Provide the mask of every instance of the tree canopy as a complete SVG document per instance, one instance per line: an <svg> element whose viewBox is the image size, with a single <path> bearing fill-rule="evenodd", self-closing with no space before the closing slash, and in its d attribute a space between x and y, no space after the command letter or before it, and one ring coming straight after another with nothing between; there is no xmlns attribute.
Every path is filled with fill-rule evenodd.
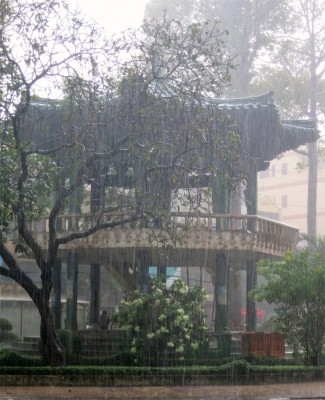
<svg viewBox="0 0 325 400"><path fill-rule="evenodd" d="M304 362L308 365L319 365L321 352L325 337L325 267L324 260L319 252L312 254L307 250L303 250L297 253L288 252L283 261L278 261L264 260L259 263L258 272L267 282L254 289L250 294L258 301L265 300L270 304L274 304L275 318L275 322L278 329L285 334L288 341L294 348L296 352L303 349L304 355Z"/></svg>

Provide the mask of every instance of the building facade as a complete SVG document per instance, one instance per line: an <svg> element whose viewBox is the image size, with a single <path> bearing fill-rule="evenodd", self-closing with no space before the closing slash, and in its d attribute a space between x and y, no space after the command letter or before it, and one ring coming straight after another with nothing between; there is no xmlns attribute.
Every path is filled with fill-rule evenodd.
<svg viewBox="0 0 325 400"><path fill-rule="evenodd" d="M308 165L306 157L294 151L288 151L281 156L273 160L267 170L259 172L258 181L258 211L259 215L293 226L297 227L301 233L307 233L307 209L308 187ZM325 161L319 159L318 166L317 193L317 234L322 236L325 235Z"/></svg>

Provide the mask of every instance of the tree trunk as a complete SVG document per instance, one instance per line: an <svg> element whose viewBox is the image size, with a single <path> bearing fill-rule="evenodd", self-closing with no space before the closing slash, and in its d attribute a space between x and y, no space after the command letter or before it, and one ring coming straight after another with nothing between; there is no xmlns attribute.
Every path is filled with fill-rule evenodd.
<svg viewBox="0 0 325 400"><path fill-rule="evenodd" d="M43 360L46 364L50 364L52 366L62 366L66 364L65 352L56 332L53 314L50 305L50 297L52 286L52 282L51 277L42 275L42 295L41 293L39 304L37 304L41 319L40 333L42 350L43 356Z"/></svg>
<svg viewBox="0 0 325 400"><path fill-rule="evenodd" d="M308 146L308 159L309 164L308 181L308 195L307 218L307 233L310 238L316 238L317 232L317 160L317 143L310 143ZM315 121L315 125L317 128L317 88L318 84L317 79L317 67L315 50L316 48L314 31L312 31L310 35L310 51L311 55L310 74L311 74L310 83L311 92L310 97L310 117ZM314 19L311 23L313 28Z"/></svg>
<svg viewBox="0 0 325 400"><path fill-rule="evenodd" d="M61 287L62 282L61 278L62 266L61 261L58 259L56 262L53 273L53 289L54 295L52 296L53 300L53 304L52 309L54 315L55 327L57 329L61 329L61 296Z"/></svg>
<svg viewBox="0 0 325 400"><path fill-rule="evenodd" d="M74 331L78 330L77 321L77 310L78 288L78 259L76 254L74 250L68 251L67 264L67 278L66 301L66 315L65 328Z"/></svg>
<svg viewBox="0 0 325 400"><path fill-rule="evenodd" d="M308 190L307 223L307 233L310 238L316 238L317 234L317 162L317 143L310 143L308 146L309 169L308 172Z"/></svg>
<svg viewBox="0 0 325 400"><path fill-rule="evenodd" d="M43 357L44 362L49 364L52 366L62 366L66 364L65 352L61 343L60 342L55 329L53 315L48 301L43 304L40 310L41 322L40 334L41 338L41 342Z"/></svg>

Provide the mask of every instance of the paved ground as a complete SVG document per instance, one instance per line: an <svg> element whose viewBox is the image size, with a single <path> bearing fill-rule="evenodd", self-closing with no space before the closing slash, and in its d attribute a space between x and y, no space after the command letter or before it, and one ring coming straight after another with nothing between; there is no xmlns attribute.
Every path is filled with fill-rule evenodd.
<svg viewBox="0 0 325 400"><path fill-rule="evenodd" d="M193 387L140 387L120 388L62 387L0 387L0 400L37 400L58 399L63 400L72 399L89 400L108 399L112 400L129 399L145 400L152 399L167 400L165 399L190 400L262 400L294 398L305 399L310 398L325 400L325 382L319 382L315 383L304 383L283 385L239 386L215 386Z"/></svg>

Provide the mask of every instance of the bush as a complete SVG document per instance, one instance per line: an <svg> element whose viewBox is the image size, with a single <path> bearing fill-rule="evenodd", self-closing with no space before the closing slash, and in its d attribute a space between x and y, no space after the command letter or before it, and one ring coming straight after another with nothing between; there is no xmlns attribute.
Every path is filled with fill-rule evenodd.
<svg viewBox="0 0 325 400"><path fill-rule="evenodd" d="M41 359L38 357L34 357L26 358L22 356L21 356L14 352L7 349L1 349L0 352L0 366L8 366L8 367L12 366L17 367L35 366L39 366L43 363L41 363Z"/></svg>
<svg viewBox="0 0 325 400"><path fill-rule="evenodd" d="M0 318L0 331L11 331L12 329L12 325L10 321L4 318Z"/></svg>
<svg viewBox="0 0 325 400"><path fill-rule="evenodd" d="M10 321L4 318L0 318L0 342L7 343L11 343L19 340L18 336L11 332L12 328L12 325Z"/></svg>
<svg viewBox="0 0 325 400"><path fill-rule="evenodd" d="M5 343L11 343L19 341L19 337L13 333L8 331L1 331L0 329L0 342Z"/></svg>
<svg viewBox="0 0 325 400"><path fill-rule="evenodd" d="M76 356L80 354L81 353L82 345L81 339L77 332L75 332L65 329L58 331L59 340L64 348L67 356L75 355Z"/></svg>
<svg viewBox="0 0 325 400"><path fill-rule="evenodd" d="M67 357L67 362L69 365L100 366L134 366L135 356L129 352L123 352L110 356L92 357L71 355Z"/></svg>
<svg viewBox="0 0 325 400"><path fill-rule="evenodd" d="M204 288L199 286L191 288L181 279L174 281L170 288L166 286L165 277L151 279L150 288L146 294L138 290L130 292L121 302L118 314L114 317L122 329L126 330L131 340L130 352L134 354L139 365L165 366L174 365L188 357L195 357L207 343L207 327L205 323L204 304L206 300L206 292Z"/></svg>

